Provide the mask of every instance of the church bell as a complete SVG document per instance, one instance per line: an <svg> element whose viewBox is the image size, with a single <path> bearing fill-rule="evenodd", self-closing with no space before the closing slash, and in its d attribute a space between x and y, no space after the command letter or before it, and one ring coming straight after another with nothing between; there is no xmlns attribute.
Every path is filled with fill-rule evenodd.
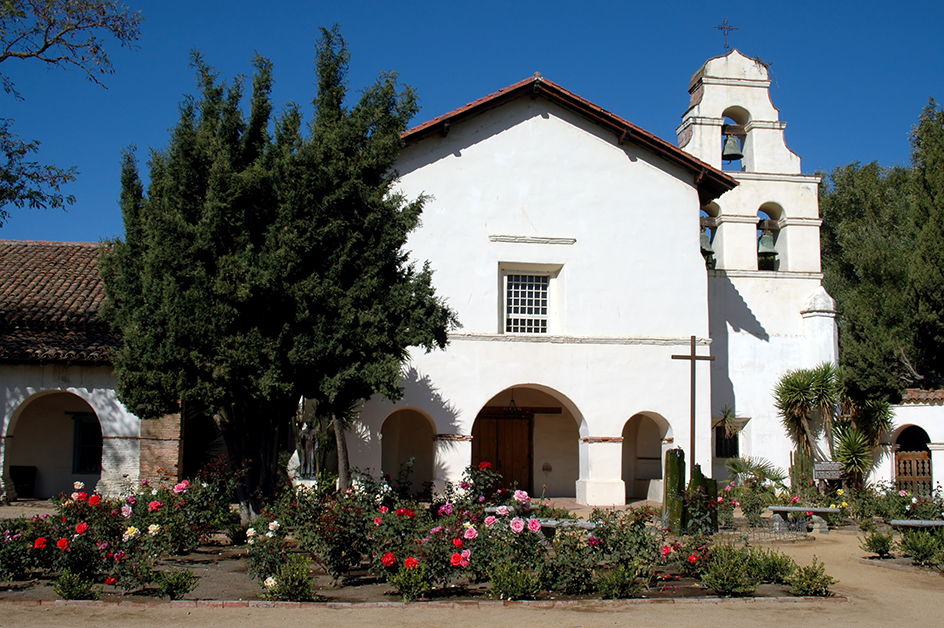
<svg viewBox="0 0 944 628"><path fill-rule="evenodd" d="M723 148L722 159L726 161L741 160L744 156L741 150L739 141L737 135L730 134L726 136Z"/></svg>

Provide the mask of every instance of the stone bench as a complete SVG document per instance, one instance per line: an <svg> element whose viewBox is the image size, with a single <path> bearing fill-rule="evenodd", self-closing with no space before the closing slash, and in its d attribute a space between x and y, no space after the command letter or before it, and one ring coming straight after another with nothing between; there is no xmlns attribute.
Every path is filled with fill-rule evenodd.
<svg viewBox="0 0 944 628"><path fill-rule="evenodd" d="M538 518L538 520L541 524L542 528L542 534L548 538L553 537L557 529L568 528L579 528L590 531L596 528L597 523L583 520Z"/></svg>
<svg viewBox="0 0 944 628"><path fill-rule="evenodd" d="M815 527L823 534L828 534L828 525L825 519L820 515L837 514L842 510L838 508L819 507L787 506L772 505L767 508L773 513L772 517L775 529L780 530L788 529L788 517L789 513L801 513L809 515Z"/></svg>
<svg viewBox="0 0 944 628"><path fill-rule="evenodd" d="M944 520L893 520L889 523L892 527L915 528L925 529L944 527Z"/></svg>

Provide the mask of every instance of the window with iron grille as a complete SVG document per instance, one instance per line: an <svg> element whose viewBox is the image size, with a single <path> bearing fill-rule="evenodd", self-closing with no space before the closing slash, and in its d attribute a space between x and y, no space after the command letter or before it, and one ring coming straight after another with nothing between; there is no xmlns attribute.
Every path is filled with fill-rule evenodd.
<svg viewBox="0 0 944 628"><path fill-rule="evenodd" d="M548 315L548 295L549 275L521 274L506 274L505 279L505 333L534 334L545 334L549 331L547 327Z"/></svg>

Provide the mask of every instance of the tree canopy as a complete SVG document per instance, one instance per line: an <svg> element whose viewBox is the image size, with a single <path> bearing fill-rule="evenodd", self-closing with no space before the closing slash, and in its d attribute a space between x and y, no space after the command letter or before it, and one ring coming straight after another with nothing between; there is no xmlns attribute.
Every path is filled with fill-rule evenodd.
<svg viewBox="0 0 944 628"><path fill-rule="evenodd" d="M201 94L182 102L180 119L166 148L151 153L149 188L145 195L132 152L124 155L121 200L126 233L101 260L107 298L105 315L125 339L115 361L119 398L143 419L180 410L180 404L194 404L216 415L231 453L238 462L249 461L246 485L250 497L271 497L275 484L278 434L289 428L300 396L316 399L323 407L340 409L375 393L398 399L401 368L409 347L444 348L455 314L435 295L429 266L416 267L403 249L409 234L418 224L424 198L409 200L396 191L393 166L401 146L400 136L418 107L413 89L399 86L395 74L382 74L350 108L345 104L348 49L337 27L322 31L316 59L317 91L312 122L305 131L299 107L292 105L273 120L271 99L272 65L257 57L247 116L241 109L242 79L223 83L198 54L192 58Z"/></svg>
<svg viewBox="0 0 944 628"><path fill-rule="evenodd" d="M39 61L50 67L78 68L91 81L104 87L101 77L114 72L103 38L110 35L123 46L133 44L140 35L139 28L142 17L116 2L107 0L0 0L0 64L17 60ZM42 165L29 158L39 150L39 142L23 140L11 129L12 120L0 118L0 228L9 217L7 206L39 208L61 208L74 202L74 197L59 192L61 186L75 179L75 168L61 169L52 165ZM0 79L5 92L16 98L22 98L9 76L0 71Z"/></svg>
<svg viewBox="0 0 944 628"><path fill-rule="evenodd" d="M825 287L837 301L839 311L840 357L847 394L860 403L878 399L899 400L903 388L910 386L940 385L944 380L944 251L940 245L944 233L944 112L931 100L912 131L912 166L883 168L875 162L864 166L857 163L838 168L824 177L820 191L821 243Z"/></svg>

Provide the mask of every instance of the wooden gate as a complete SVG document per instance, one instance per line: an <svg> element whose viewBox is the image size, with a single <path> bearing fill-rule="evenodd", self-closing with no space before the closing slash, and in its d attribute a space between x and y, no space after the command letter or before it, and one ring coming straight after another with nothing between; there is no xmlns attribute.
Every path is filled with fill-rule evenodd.
<svg viewBox="0 0 944 628"><path fill-rule="evenodd" d="M896 466L896 483L899 490L909 491L917 495L930 495L933 489L931 459L931 452L910 452L896 452L895 456Z"/></svg>
<svg viewBox="0 0 944 628"><path fill-rule="evenodd" d="M488 461L493 465L493 469L502 475L506 487L515 487L531 492L532 473L533 414L527 414L488 416L483 413L475 421L472 432L472 464L476 465L483 461Z"/></svg>

